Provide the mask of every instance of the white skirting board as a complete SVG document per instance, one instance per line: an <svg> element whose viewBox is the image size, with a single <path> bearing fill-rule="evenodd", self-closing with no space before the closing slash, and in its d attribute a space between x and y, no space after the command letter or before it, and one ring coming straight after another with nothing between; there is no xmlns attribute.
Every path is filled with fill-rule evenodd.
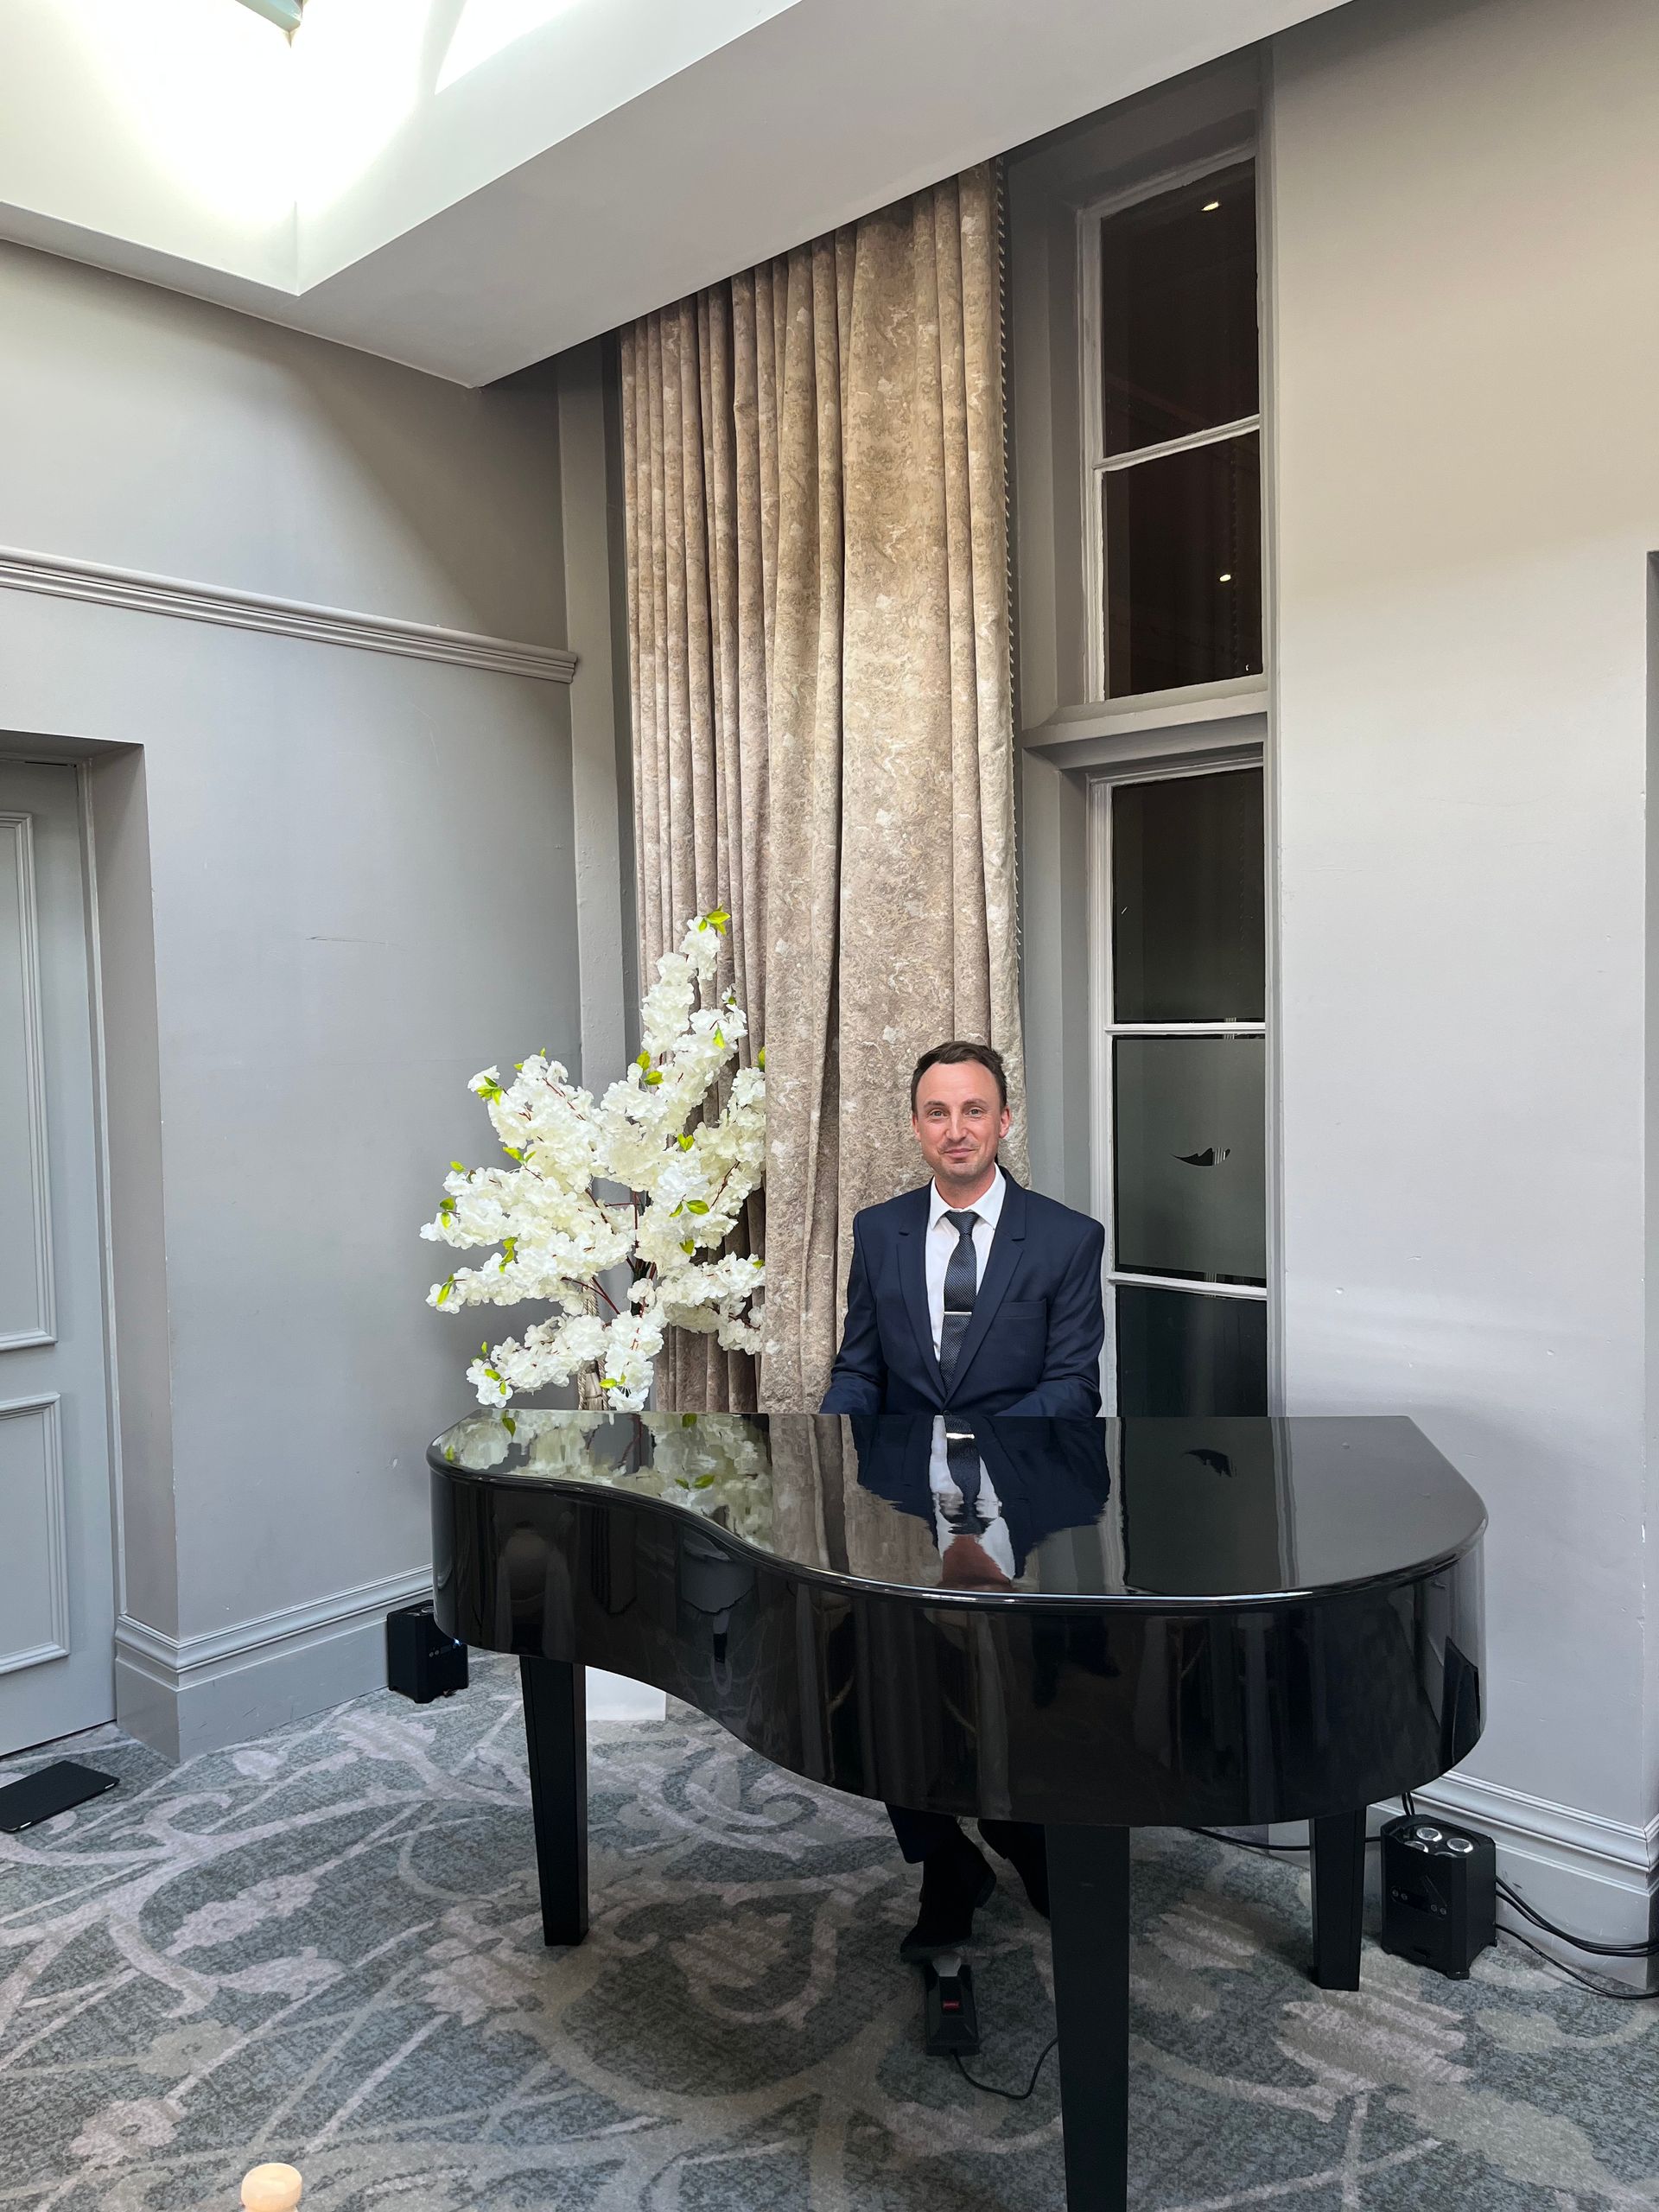
<svg viewBox="0 0 1659 2212"><path fill-rule="evenodd" d="M388 1611L431 1595L430 1569L424 1567L247 1623L180 1640L124 1616L117 1622L115 1662L117 1719L122 1727L174 1762L264 1735L278 1727L385 1687L385 1617ZM666 1710L664 1693L594 1669L588 1671L588 1717L595 1722L661 1720Z"/></svg>

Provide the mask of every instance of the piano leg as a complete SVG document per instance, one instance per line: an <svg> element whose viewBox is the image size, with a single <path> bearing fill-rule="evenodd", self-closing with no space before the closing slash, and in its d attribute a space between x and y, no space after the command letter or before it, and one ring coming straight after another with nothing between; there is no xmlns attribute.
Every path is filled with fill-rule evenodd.
<svg viewBox="0 0 1659 2212"><path fill-rule="evenodd" d="M1366 1811L1361 1810L1315 1819L1310 1824L1314 1961L1311 1975L1316 1985L1327 1989L1356 1990L1360 1986L1362 1919L1364 1883Z"/></svg>
<svg viewBox="0 0 1659 2212"><path fill-rule="evenodd" d="M1128 2201L1128 2084L1130 1866L1128 1828L1049 1825L1046 1830L1067 2202L1071 2212L1124 2212Z"/></svg>
<svg viewBox="0 0 1659 2212"><path fill-rule="evenodd" d="M544 1941L548 1946L578 1944L588 1931L585 1675L582 1666L525 1655L520 1661L533 1818Z"/></svg>

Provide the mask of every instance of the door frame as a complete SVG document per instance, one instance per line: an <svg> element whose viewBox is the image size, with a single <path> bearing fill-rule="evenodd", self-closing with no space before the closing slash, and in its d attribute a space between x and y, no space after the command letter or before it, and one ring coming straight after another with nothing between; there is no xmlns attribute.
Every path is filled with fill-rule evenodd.
<svg viewBox="0 0 1659 2212"><path fill-rule="evenodd" d="M93 1144L92 1168L99 1259L99 1280L96 1306L101 1334L105 1455L110 1497L111 1554L109 1572L116 1630L126 1611L124 1526L112 1220L109 1094L103 951L95 815L95 774L102 763L143 752L137 747L69 741L42 733L5 732L0 738L0 765L67 767L73 772L81 872L82 925L86 961ZM112 1632L108 1656L110 1717L116 1715L116 1637Z"/></svg>

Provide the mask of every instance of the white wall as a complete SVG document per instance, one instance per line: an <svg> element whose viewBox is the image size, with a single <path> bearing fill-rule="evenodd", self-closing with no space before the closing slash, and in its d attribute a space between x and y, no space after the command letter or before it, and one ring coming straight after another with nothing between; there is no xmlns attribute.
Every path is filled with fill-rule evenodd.
<svg viewBox="0 0 1659 2212"><path fill-rule="evenodd" d="M562 683L0 589L0 728L26 734L31 749L92 753L108 1042L128 1654L125 1718L166 1746L226 1739L384 1679L378 1618L399 1578L417 1580L430 1551L423 1445L467 1398L461 1371L476 1332L423 1306L435 1252L417 1239L450 1157L483 1157L488 1123L463 1086L477 1067L542 1046L580 1061L569 690ZM0 248L0 539L42 552L541 643L560 642L563 619L556 399L545 391L474 393L70 263Z"/></svg>
<svg viewBox="0 0 1659 2212"><path fill-rule="evenodd" d="M1649 1611L1644 1323L1644 946L1648 555L1659 543L1658 10L1637 0L1364 0L1274 42L1269 141L1278 604L1275 743L1281 910L1284 1351L1288 1410L1409 1410L1489 1501L1489 1730L1471 1763L1478 1811L1584 1847L1586 1867L1629 1897L1628 1932L1642 1925L1658 1792L1650 1700L1659 1650Z"/></svg>

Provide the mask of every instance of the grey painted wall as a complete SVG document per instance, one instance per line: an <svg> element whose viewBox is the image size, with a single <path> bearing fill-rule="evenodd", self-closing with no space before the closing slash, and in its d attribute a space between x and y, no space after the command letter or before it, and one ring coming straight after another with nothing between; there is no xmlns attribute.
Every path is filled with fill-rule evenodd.
<svg viewBox="0 0 1659 2212"><path fill-rule="evenodd" d="M1469 1771L1525 1797L1595 1815L1634 1855L1659 1803L1652 1758L1645 1320L1643 1035L1649 555L1659 540L1659 326L1651 260L1659 199L1659 18L1647 0L1391 0L1344 10L1275 43L1271 117L1279 614L1276 645L1286 1380L1291 1410L1403 1406L1467 1472L1490 1501L1490 1725Z"/></svg>
<svg viewBox="0 0 1659 2212"><path fill-rule="evenodd" d="M133 1724L187 1747L351 1692L377 1662L376 1593L429 1557L423 1445L467 1396L460 1370L480 1331L423 1306L437 1255L417 1238L450 1157L480 1158L494 1140L465 1081L479 1066L544 1046L577 1065L581 1049L569 691L563 685L0 590L0 722L37 750L90 752L100 895L122 1453L124 1607L144 1647L122 1678ZM548 392L478 393L50 257L0 249L0 412L15 429L0 447L0 543L543 643L563 641L557 401ZM270 1616L289 1669L219 1644Z"/></svg>
<svg viewBox="0 0 1659 2212"><path fill-rule="evenodd" d="M1659 1306L1649 1287L1659 1035L1649 768L1659 738L1659 620L1651 556L1659 543L1659 294L1651 280L1659 168L1652 122L1659 17L1644 0L1356 0L1267 49L1262 130L1268 537L1276 613L1268 740L1276 975L1279 1398L1285 1409L1409 1412L1489 1499L1487 1735L1441 1802L1498 1836L1506 1872L1547 1911L1588 1934L1628 1941L1653 1923L1659 1860L1659 1652L1650 1533L1659 1495ZM1034 1160L1039 1181L1069 1195L1087 1187L1087 923L1081 816L1089 766L1179 731L1069 735L1069 582L1050 546L1065 533L1065 397L1046 422L1046 382L1077 347L1052 299L1074 264L1071 236L1044 227L1039 187L1084 160L1144 159L1147 114L1166 109L1166 158L1179 158L1219 71L1033 149L1011 180L1027 771L1023 904Z"/></svg>

